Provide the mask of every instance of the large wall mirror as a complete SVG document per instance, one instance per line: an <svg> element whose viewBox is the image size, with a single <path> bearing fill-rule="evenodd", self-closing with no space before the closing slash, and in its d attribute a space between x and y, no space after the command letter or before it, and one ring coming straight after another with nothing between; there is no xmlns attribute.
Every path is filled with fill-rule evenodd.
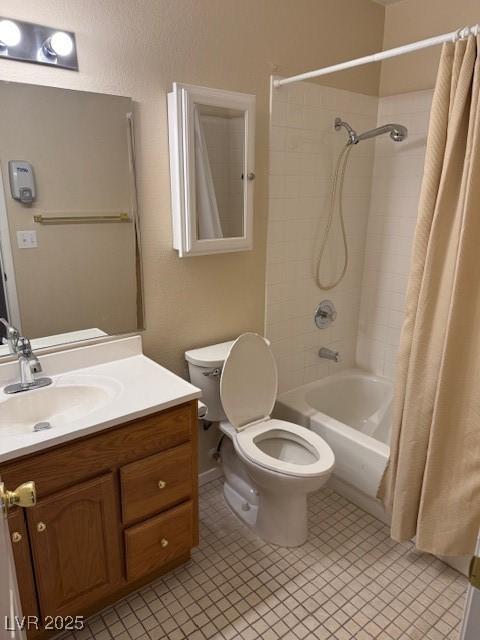
<svg viewBox="0 0 480 640"><path fill-rule="evenodd" d="M181 256L188 256L248 250L252 248L254 154L255 95L174 83L173 91L168 96L170 159L172 194L173 244Z"/></svg>
<svg viewBox="0 0 480 640"><path fill-rule="evenodd" d="M0 240L2 277L0 291L0 317L6 318L39 347L143 329L143 310L138 220L136 206L133 148L132 102L129 98L0 81L0 158L1 168L0 201ZM6 346L1 346L0 355L7 354Z"/></svg>

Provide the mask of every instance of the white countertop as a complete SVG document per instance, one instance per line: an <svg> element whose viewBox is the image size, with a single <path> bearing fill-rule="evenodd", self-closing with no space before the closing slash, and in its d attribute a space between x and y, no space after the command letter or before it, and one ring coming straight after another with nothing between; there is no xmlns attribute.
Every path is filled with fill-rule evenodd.
<svg viewBox="0 0 480 640"><path fill-rule="evenodd" d="M200 390L178 376L143 355L140 336L121 339L40 356L43 369L42 375L51 377L55 386L63 386L69 379L98 380L108 380L113 392L112 400L104 406L81 417L56 426L52 423L52 429L37 432L31 431L4 435L0 425L0 463L21 456L39 451L134 419L139 418L200 397ZM0 386L18 379L18 363L0 364ZM34 394L40 394L52 386L8 396L0 390L0 422L3 405L11 398L34 398Z"/></svg>

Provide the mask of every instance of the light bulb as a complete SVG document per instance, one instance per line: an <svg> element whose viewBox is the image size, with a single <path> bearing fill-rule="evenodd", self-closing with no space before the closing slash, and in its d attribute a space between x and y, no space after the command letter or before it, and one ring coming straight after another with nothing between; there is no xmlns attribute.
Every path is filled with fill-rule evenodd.
<svg viewBox="0 0 480 640"><path fill-rule="evenodd" d="M44 50L48 55L56 57L57 55L62 57L67 56L73 51L73 41L70 35L64 32L56 32L49 38L47 40L44 45Z"/></svg>
<svg viewBox="0 0 480 640"><path fill-rule="evenodd" d="M20 29L16 23L10 20L3 19L5 20L0 20L0 46L2 45L5 47L14 47L20 43L21 39L21 33Z"/></svg>

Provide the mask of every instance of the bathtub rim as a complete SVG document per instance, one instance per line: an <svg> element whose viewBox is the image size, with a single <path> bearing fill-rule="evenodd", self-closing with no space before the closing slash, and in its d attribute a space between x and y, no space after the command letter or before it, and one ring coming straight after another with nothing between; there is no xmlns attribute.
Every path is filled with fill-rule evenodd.
<svg viewBox="0 0 480 640"><path fill-rule="evenodd" d="M345 437L350 441L361 445L367 449L380 455L385 456L388 460L390 453L390 447L386 444L322 412L308 404L306 400L306 394L310 390L344 378L362 378L377 382L387 383L392 389L393 385L390 379L373 374L359 368L350 368L305 384L278 395L276 404L298 413L308 420L308 428L312 429L316 422L325 427ZM379 408L375 413L381 410Z"/></svg>

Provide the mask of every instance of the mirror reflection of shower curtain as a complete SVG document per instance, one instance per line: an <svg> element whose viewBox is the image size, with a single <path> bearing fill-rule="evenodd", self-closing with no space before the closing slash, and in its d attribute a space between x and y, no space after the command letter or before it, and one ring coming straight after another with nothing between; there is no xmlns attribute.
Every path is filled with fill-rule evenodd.
<svg viewBox="0 0 480 640"><path fill-rule="evenodd" d="M194 115L195 162L196 201L197 219L197 239L222 238L223 236L212 173L207 146L198 108L195 106Z"/></svg>

